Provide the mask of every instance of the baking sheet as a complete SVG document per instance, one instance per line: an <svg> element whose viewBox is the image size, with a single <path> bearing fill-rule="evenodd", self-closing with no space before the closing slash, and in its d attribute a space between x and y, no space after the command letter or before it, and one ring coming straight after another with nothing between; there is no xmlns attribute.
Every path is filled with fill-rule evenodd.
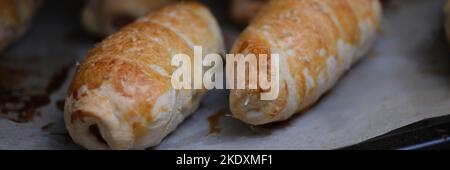
<svg viewBox="0 0 450 170"><path fill-rule="evenodd" d="M355 144L404 126L425 119L450 114L450 57L442 29L442 9L444 0L391 0L385 10L385 19L383 23L383 31L370 54L343 77L337 86L330 92L312 109L285 122L256 127L247 125L229 116L226 91L220 90L211 91L204 100L200 109L183 123L177 130L165 139L161 145L152 149L302 149L335 149ZM82 58L98 39L91 38L83 33L78 21L79 13L76 7L82 4L76 1L49 1L37 18L33 28L23 40L12 47L0 60L0 112L0 149L82 149L73 143L65 130L60 106L77 61ZM33 103L33 99L25 98L8 104L8 108L19 107L20 117L11 113L5 114L6 101L17 96L33 96L41 96L36 100L45 106L20 106L20 102ZM235 27L224 24L224 30L228 45L239 32Z"/></svg>

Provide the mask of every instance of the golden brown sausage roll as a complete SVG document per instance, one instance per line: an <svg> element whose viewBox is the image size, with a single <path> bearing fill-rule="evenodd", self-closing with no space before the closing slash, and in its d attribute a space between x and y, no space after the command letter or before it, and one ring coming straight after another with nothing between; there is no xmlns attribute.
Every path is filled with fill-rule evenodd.
<svg viewBox="0 0 450 170"><path fill-rule="evenodd" d="M230 108L235 117L249 124L258 125L285 120L311 106L326 92L334 85L343 74L347 70L369 50L379 27L382 14L382 9L379 0L272 0L265 6L244 32L234 46L232 53L237 54L280 54L280 89L278 99L271 101L260 101L261 90L231 90L230 99Z"/></svg>
<svg viewBox="0 0 450 170"><path fill-rule="evenodd" d="M197 3L180 3L163 8L125 27L96 46L88 55L80 65L69 90L65 105L65 121L67 129L75 142L89 149L143 149L157 145L187 117L196 110L206 90L175 90L171 83L171 75L175 68L171 66L172 55L181 54L186 54L193 58L194 46L203 46L204 54L215 53L223 53L224 47L220 29L214 17L206 7Z"/></svg>

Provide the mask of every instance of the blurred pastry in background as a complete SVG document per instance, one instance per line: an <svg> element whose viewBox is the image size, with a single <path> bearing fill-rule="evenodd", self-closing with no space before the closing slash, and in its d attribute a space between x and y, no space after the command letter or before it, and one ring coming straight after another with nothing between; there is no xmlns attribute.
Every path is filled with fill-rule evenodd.
<svg viewBox="0 0 450 170"><path fill-rule="evenodd" d="M447 39L448 40L450 41L450 0L447 0L444 10L445 14L445 28Z"/></svg>
<svg viewBox="0 0 450 170"><path fill-rule="evenodd" d="M115 32L122 27L131 23L137 18L144 16L151 11L158 9L169 4L176 0L88 0L88 1L82 12L82 22L84 26L87 31L99 36L107 36Z"/></svg>
<svg viewBox="0 0 450 170"><path fill-rule="evenodd" d="M8 45L12 43L23 35L26 31L29 26L38 6L41 4L42 0L0 0L0 53L8 47Z"/></svg>
<svg viewBox="0 0 450 170"><path fill-rule="evenodd" d="M230 17L232 21L238 24L243 25L247 25L256 15L262 7L266 4L268 0L232 0L231 4L230 13Z"/></svg>

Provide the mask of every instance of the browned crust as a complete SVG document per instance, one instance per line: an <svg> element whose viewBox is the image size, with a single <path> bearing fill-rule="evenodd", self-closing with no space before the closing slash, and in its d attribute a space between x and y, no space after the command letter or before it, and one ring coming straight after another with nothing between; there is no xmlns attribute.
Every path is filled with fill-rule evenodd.
<svg viewBox="0 0 450 170"><path fill-rule="evenodd" d="M295 87L298 94L280 94L279 99L271 102L275 103L281 99L286 99L290 95L298 95L300 101L295 101L297 107L294 111L298 112L317 101L320 96L324 93L323 89L328 87L324 87L315 85L308 90L307 79L303 72L306 68L313 82L318 83L320 78L326 81L330 80L332 76L340 75L346 70L345 61L339 53L338 41L340 40L358 49L361 42L366 41L361 35L360 24L368 20L373 27L379 29L379 19L373 5L377 0L304 0L300 1L296 0L288 0L278 1L274 0L269 2L253 20L249 27L245 30L243 34L235 44L232 53L240 53L249 47L254 46L272 51L282 52L281 57L286 57L289 70L295 82ZM256 105L264 107L262 113L269 114L274 114L269 111L279 107L284 108L284 106L271 106L266 104L262 105L257 103L267 103L262 101L250 101ZM231 90L230 101L232 104L242 102L242 92ZM327 60L332 56L337 64L337 69L334 75L327 73L328 66ZM234 109L231 105L232 110L235 115L248 114L246 109ZM247 90L248 96L258 96L258 92ZM273 120L284 120L283 115ZM255 54L261 54L260 52L253 50L249 50ZM251 120L243 120L254 124ZM261 42L266 42L263 46L261 46ZM324 50L325 54L319 52Z"/></svg>
<svg viewBox="0 0 450 170"><path fill-rule="evenodd" d="M68 91L68 96L73 97L73 103L66 104L66 111L66 115L71 115L66 123L76 124L81 122L73 121L87 116L94 117L104 114L113 115L118 119L120 126L126 126L131 128L134 139L129 139L136 141L148 133L150 129L155 131L152 124L154 120L153 114L155 105L162 96L172 91L171 74L176 67L171 66L172 55L183 53L189 55L193 60L193 45L203 46L206 51L217 53L223 51L221 39L216 33L221 31L216 29L214 20L205 6L194 2L187 2L169 6L155 12L123 28L95 46L81 62ZM124 98L133 104L124 111L114 108L120 108L123 103L114 103L115 100L104 96L104 93L118 94L120 98ZM166 113L173 110L173 114L182 114L174 108L163 108L157 113ZM100 94L96 93L107 84L109 89ZM166 133L166 129L160 129L157 133ZM205 12L206 16L200 15ZM163 125L166 127L174 125ZM165 71L167 74L160 73ZM174 115L165 115L171 117ZM168 99L171 101L176 99Z"/></svg>

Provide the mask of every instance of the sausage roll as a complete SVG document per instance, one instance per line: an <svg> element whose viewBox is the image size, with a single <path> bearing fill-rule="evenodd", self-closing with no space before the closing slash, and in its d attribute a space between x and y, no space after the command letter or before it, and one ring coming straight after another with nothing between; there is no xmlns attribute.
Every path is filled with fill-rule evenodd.
<svg viewBox="0 0 450 170"><path fill-rule="evenodd" d="M0 52L3 50L11 43L22 36L26 31L37 8L41 2L40 0L0 0Z"/></svg>
<svg viewBox="0 0 450 170"><path fill-rule="evenodd" d="M99 36L106 36L111 34L115 32L122 27L133 22L137 18L144 16L149 12L158 9L176 0L89 0L86 5L82 13L82 21L85 28L88 31Z"/></svg>
<svg viewBox="0 0 450 170"><path fill-rule="evenodd" d="M224 52L223 38L221 36L221 31L214 17L206 7L198 3L190 2L171 5L150 14L125 27L96 46L81 63L71 84L65 104L65 121L67 129L74 141L88 149L144 149L157 145L187 117L195 111L206 90L175 90L171 83L171 74L177 69L171 66L172 55L183 54L189 55L193 60L194 46L202 46L204 54Z"/></svg>
<svg viewBox="0 0 450 170"><path fill-rule="evenodd" d="M368 52L379 28L382 15L382 8L379 0L273 0L266 5L247 28L234 45L231 53L238 54L268 54L280 54L279 94L277 100L267 101L260 100L262 89L231 90L230 99L230 107L234 117L253 125L257 125L286 120L295 114L303 111L314 104L321 96L331 88L351 65L360 59Z"/></svg>

